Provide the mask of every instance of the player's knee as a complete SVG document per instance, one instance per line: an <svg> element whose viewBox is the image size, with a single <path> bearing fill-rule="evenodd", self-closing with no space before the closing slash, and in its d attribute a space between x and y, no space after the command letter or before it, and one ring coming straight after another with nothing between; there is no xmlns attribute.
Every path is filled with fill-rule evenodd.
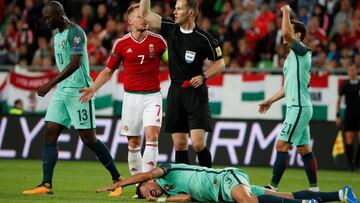
<svg viewBox="0 0 360 203"><path fill-rule="evenodd" d="M146 141L149 141L154 142L158 141L158 134L154 133L152 134L150 134L146 135Z"/></svg>
<svg viewBox="0 0 360 203"><path fill-rule="evenodd" d="M131 148L136 148L140 147L141 143L141 138L138 139L137 137L128 137L128 146Z"/></svg>
<svg viewBox="0 0 360 203"><path fill-rule="evenodd" d="M311 151L310 147L304 146L299 146L301 147L297 147L297 151L301 156L302 154L302 156L307 154L311 152Z"/></svg>
<svg viewBox="0 0 360 203"><path fill-rule="evenodd" d="M87 146L94 145L96 143L97 139L95 136L87 135L80 135L82 142Z"/></svg>
<svg viewBox="0 0 360 203"><path fill-rule="evenodd" d="M45 144L52 144L56 143L59 135L58 135L56 130L50 129L46 129L45 131L44 140Z"/></svg>
<svg viewBox="0 0 360 203"><path fill-rule="evenodd" d="M192 143L193 148L195 152L198 152L204 149L205 148L205 144L201 142L202 143Z"/></svg>
<svg viewBox="0 0 360 203"><path fill-rule="evenodd" d="M47 144L53 144L57 142L57 137L46 135L44 137L44 143Z"/></svg>
<svg viewBox="0 0 360 203"><path fill-rule="evenodd" d="M276 150L278 151L285 152L289 151L289 150L291 146L287 143L282 141L278 141L276 144Z"/></svg>
<svg viewBox="0 0 360 203"><path fill-rule="evenodd" d="M187 142L180 141L176 141L175 140L174 145L175 150L187 150L188 148Z"/></svg>

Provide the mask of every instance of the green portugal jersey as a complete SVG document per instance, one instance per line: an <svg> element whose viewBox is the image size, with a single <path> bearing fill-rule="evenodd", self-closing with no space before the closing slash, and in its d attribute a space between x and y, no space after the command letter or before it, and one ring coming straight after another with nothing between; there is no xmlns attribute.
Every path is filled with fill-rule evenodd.
<svg viewBox="0 0 360 203"><path fill-rule="evenodd" d="M306 46L297 40L293 40L292 44L290 46L290 52L287 57L284 63L283 74L284 72L284 83L285 95L286 103L287 107L292 106L312 106L310 94L308 88L310 83L311 69L311 61L312 53L310 49Z"/></svg>
<svg viewBox="0 0 360 203"><path fill-rule="evenodd" d="M156 181L164 190L167 195L172 196L183 194L189 194L194 200L202 202L218 202L224 199L233 202L232 198L230 196L230 192L233 187L241 182L242 183L248 186L248 177L245 171L235 168L215 169L191 165L181 164L164 164L160 166L164 171L164 175L161 177L156 179Z"/></svg>
<svg viewBox="0 0 360 203"><path fill-rule="evenodd" d="M54 37L54 52L57 66L60 72L63 71L70 62L71 55L82 55L81 59L80 66L72 75L62 81L58 86L58 90L62 91L65 87L68 92L73 92L78 94L79 88L87 87L91 86L92 82L90 75L90 71L88 59L87 46L87 38L83 30L77 24L70 23L67 29L62 32L57 32Z"/></svg>

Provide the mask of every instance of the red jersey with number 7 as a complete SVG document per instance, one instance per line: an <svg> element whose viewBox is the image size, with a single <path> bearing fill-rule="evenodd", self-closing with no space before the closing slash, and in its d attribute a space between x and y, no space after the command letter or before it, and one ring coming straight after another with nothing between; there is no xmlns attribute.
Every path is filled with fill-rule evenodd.
<svg viewBox="0 0 360 203"><path fill-rule="evenodd" d="M106 67L107 67L115 71L120 65L123 61L124 71L124 90L131 92L151 92L160 90L160 86L159 69L161 57L167 47L165 40L159 35L147 30L145 38L139 41L132 37L131 32L127 34L123 37L115 41L110 55L107 62Z"/></svg>

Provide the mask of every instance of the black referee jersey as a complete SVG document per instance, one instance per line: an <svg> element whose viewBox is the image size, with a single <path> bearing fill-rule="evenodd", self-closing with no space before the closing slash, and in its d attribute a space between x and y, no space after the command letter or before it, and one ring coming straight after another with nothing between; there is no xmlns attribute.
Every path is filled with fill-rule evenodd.
<svg viewBox="0 0 360 203"><path fill-rule="evenodd" d="M182 31L179 26L174 21L167 19L163 19L161 23L161 28L160 33L167 41L168 46L169 62L170 77L173 82L182 82L186 80L189 80L194 77L202 74L203 70L204 60L207 59L214 61L221 59L222 57L221 49L217 40L208 33L202 30L197 26L191 31Z"/></svg>
<svg viewBox="0 0 360 203"><path fill-rule="evenodd" d="M345 96L346 112L357 117L360 117L359 112L360 114L360 81L358 80L353 81L347 80L345 81L344 81L339 90L339 95L344 96Z"/></svg>

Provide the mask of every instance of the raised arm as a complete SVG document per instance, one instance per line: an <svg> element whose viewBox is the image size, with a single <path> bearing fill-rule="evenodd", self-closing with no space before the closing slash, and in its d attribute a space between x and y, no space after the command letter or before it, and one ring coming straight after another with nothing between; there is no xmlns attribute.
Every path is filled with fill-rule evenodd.
<svg viewBox="0 0 360 203"><path fill-rule="evenodd" d="M288 45L291 45L294 39L293 32L294 34L293 28L290 21L290 15L291 9L289 5L285 5L281 7L282 15L282 25L281 29L283 37L285 41Z"/></svg>
<svg viewBox="0 0 360 203"><path fill-rule="evenodd" d="M159 15L155 13L150 10L150 0L141 0L140 3L139 9L139 13L140 17L144 18L147 23L149 24L150 28L155 30L158 31L160 30L161 26L161 21L162 17Z"/></svg>

